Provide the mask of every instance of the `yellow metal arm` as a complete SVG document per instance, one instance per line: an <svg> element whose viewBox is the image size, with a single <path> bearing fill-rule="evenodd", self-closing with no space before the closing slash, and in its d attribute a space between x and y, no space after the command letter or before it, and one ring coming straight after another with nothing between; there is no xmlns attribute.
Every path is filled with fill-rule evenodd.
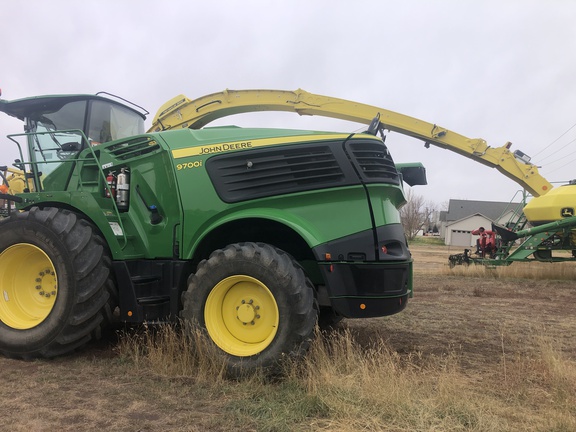
<svg viewBox="0 0 576 432"><path fill-rule="evenodd" d="M313 94L299 89L295 91L269 90L227 90L191 100L182 95L173 98L161 107L155 117L150 131L159 131L177 128L187 128L198 129L217 119L236 114L261 111L283 111L294 112L300 115L317 115L368 124L379 114L382 125L386 129L422 140L426 143L450 150L496 169L519 184L534 196L545 195L553 186L540 175L536 166L517 159L506 146L492 148L482 139L471 139L431 123L381 108L351 101Z"/></svg>
<svg viewBox="0 0 576 432"><path fill-rule="evenodd" d="M5 185L1 179L0 184L5 187L0 188L0 191L7 190L7 193L14 195L19 193L23 193L24 190L27 186L27 182L29 190L33 190L33 186L31 180L26 181L26 177L23 171L8 167L7 169L2 171L2 173L7 180L9 185Z"/></svg>

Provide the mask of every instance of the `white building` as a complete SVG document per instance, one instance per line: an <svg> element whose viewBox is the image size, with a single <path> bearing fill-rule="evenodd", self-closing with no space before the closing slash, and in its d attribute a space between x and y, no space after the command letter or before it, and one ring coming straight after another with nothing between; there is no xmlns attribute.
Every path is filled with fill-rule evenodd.
<svg viewBox="0 0 576 432"><path fill-rule="evenodd" d="M440 219L440 235L446 245L466 247L475 246L477 237L472 235L471 232L481 227L491 231L493 222L505 226L511 226L519 219L522 214L522 203L512 203L481 201L459 200L450 200L448 211L441 212Z"/></svg>

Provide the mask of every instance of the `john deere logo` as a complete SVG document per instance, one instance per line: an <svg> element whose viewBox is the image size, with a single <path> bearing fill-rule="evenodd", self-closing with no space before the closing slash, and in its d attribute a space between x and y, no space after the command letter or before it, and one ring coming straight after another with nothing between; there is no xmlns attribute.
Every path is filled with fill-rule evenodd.
<svg viewBox="0 0 576 432"><path fill-rule="evenodd" d="M574 216L574 208L570 208L566 207L561 209L561 216L564 217L570 217Z"/></svg>

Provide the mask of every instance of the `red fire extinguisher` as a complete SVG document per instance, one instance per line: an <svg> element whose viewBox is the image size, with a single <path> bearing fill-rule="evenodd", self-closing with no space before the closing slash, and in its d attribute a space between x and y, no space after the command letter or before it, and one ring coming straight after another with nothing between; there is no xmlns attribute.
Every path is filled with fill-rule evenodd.
<svg viewBox="0 0 576 432"><path fill-rule="evenodd" d="M117 206L120 211L127 211L129 204L129 187L130 189L129 180L129 173L126 168L122 168L116 179L116 200Z"/></svg>
<svg viewBox="0 0 576 432"><path fill-rule="evenodd" d="M110 171L107 176L106 178L106 182L108 187L105 188L105 196L108 198L116 198L116 178L113 171Z"/></svg>

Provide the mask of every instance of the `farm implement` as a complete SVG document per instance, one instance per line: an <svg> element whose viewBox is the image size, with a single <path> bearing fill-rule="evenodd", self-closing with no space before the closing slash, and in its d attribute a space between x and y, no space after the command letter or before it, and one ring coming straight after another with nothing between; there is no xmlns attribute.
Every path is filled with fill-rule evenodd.
<svg viewBox="0 0 576 432"><path fill-rule="evenodd" d="M576 216L571 217L531 227L519 229L515 231L494 223L491 228L496 232L496 249L487 254L478 249L475 254L469 249L465 249L463 253L450 255L449 260L450 268L457 265L480 264L491 266L507 266L514 262L527 261L556 262L576 261Z"/></svg>

